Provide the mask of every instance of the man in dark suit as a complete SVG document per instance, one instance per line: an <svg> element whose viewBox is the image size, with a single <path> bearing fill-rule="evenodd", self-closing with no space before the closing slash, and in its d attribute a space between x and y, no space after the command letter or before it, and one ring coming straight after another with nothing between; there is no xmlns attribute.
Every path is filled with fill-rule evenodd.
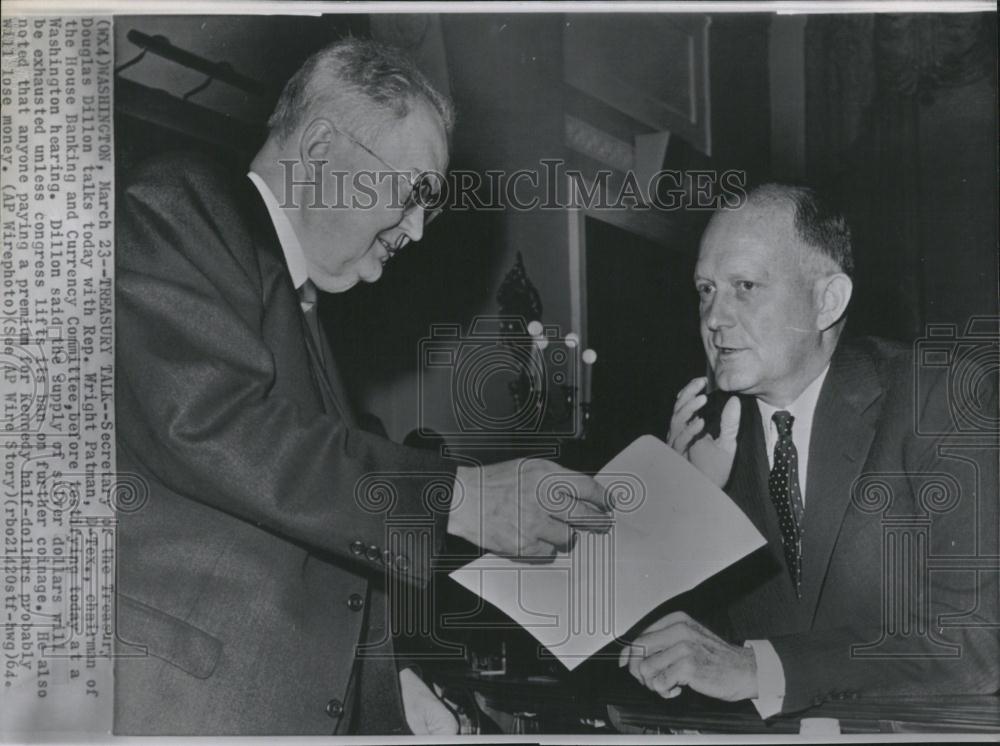
<svg viewBox="0 0 1000 746"><path fill-rule="evenodd" d="M707 378L696 378L678 394L668 437L671 446L685 455L733 498L767 539L767 544L701 589L727 611L728 622L714 631L682 612L673 612L646 629L622 652L620 660L643 684L664 696L678 694L682 685L723 700L752 699L763 716L800 710L828 699L874 694L995 693L1000 687L998 584L997 436L995 430L970 434L957 428L946 369L916 368L911 348L872 338L841 338L852 285L853 260L848 224L810 189L767 184L751 192L742 208L716 213L702 238L695 275L703 342L719 392L706 395ZM997 423L996 382L985 378L973 395L986 423ZM929 571L929 556L948 564Z"/></svg>
<svg viewBox="0 0 1000 746"><path fill-rule="evenodd" d="M269 137L249 168L233 174L196 156L166 155L135 170L124 190L117 223L117 415L120 471L140 474L149 491L119 516L116 632L121 642L115 669L115 731L122 734L454 733L456 720L413 670L394 659L385 588L387 581L426 584L446 533L503 554L545 556L571 541L573 515L601 523L603 496L594 481L578 476L579 492L562 513L547 512L533 494L540 481L558 469L547 461L510 462L478 468L455 465L416 449L405 448L361 428L337 374L333 350L315 322L316 291L342 292L360 281L375 282L394 253L422 236L437 181L447 164L452 108L403 55L373 42L346 39L312 56L286 87L269 124Z"/></svg>

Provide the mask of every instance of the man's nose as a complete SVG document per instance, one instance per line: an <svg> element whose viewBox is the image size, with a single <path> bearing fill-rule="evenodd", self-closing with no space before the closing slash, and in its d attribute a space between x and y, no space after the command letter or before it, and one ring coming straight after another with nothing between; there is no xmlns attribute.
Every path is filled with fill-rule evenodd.
<svg viewBox="0 0 1000 746"><path fill-rule="evenodd" d="M399 225L400 230L408 237L410 242L416 242L422 239L424 228L424 209L418 206L414 206L405 213L403 219Z"/></svg>
<svg viewBox="0 0 1000 746"><path fill-rule="evenodd" d="M713 296L703 308L702 313L702 317L705 324L708 329L713 331L722 328L732 326L733 323L730 302L725 298L723 293L716 292Z"/></svg>

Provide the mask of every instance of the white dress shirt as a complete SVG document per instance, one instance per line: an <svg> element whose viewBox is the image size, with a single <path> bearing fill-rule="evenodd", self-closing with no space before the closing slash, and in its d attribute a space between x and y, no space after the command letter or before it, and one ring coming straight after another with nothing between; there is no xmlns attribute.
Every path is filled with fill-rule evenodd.
<svg viewBox="0 0 1000 746"><path fill-rule="evenodd" d="M829 370L829 364L823 372L807 386L796 400L787 407L774 407L758 399L756 400L763 427L769 468L773 468L774 451L778 436L777 427L772 418L773 414L779 411L788 411L794 418L792 425L792 438L797 452L799 485L804 507L806 498L809 451L813 418L821 389Z"/></svg>
<svg viewBox="0 0 1000 746"><path fill-rule="evenodd" d="M247 175L261 195L277 235L295 289L301 293L302 288L309 279L306 257L299 240L287 216L280 206L271 190L261 177L251 170Z"/></svg>
<svg viewBox="0 0 1000 746"><path fill-rule="evenodd" d="M773 407L757 398L757 402L764 434L769 468L773 468L774 449L778 438L777 427L772 418L776 411L788 411L794 418L792 425L792 438L798 457L798 477L803 506L806 506L808 463L813 418L821 389L829 370L828 364L821 374L809 384L796 400L786 407ZM752 700L761 717L765 719L781 711L785 689L785 679L781 662L772 644L766 640L748 640L745 644L754 651L757 669L758 698Z"/></svg>

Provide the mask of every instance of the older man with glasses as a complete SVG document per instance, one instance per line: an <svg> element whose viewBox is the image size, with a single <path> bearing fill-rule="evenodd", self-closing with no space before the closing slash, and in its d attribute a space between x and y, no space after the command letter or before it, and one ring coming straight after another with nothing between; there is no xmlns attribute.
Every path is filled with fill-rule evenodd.
<svg viewBox="0 0 1000 746"><path fill-rule="evenodd" d="M481 468L458 467L423 451L403 447L359 427L316 316L317 291L335 293L380 278L384 264L408 243L418 241L437 209L453 119L452 106L403 55L370 41L347 39L319 51L288 81L269 123L269 137L246 171L234 174L195 156L162 156L133 171L124 190L117 222L117 400L119 470L144 476L150 493L141 508L119 517L117 634L123 645L116 661L115 730L121 734L445 734L456 730L456 719L417 675L394 658L384 582L427 583L431 558L449 533L501 554L544 557L570 545L574 529L605 531L609 524L600 487L586 476L573 476L578 494L553 514L535 499L536 486L559 469L548 461L507 462ZM388 530L393 522L419 526L408 540ZM385 493L365 489L374 477L390 484ZM447 500L425 501L443 490Z"/></svg>

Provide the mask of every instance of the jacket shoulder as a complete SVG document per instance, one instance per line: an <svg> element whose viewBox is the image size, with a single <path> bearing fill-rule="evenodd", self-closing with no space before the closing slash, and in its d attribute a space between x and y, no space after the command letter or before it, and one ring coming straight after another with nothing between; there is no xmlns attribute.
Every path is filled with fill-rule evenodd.
<svg viewBox="0 0 1000 746"><path fill-rule="evenodd" d="M883 389L890 389L912 380L914 359L913 344L875 336L859 336L845 339L842 343L845 353L856 359L866 359L871 365Z"/></svg>
<svg viewBox="0 0 1000 746"><path fill-rule="evenodd" d="M121 198L118 231L119 263L126 266L136 261L155 262L165 254L183 256L196 266L203 267L234 262L249 276L258 275L255 248L261 236L262 204L254 204L254 187L246 176L216 160L194 152L174 152L155 156L137 165L126 176Z"/></svg>
<svg viewBox="0 0 1000 746"><path fill-rule="evenodd" d="M195 151L169 151L154 155L140 161L130 168L124 179L126 189L149 184L153 184L166 188L175 188L187 184L192 185L203 184L213 186L221 186L233 181L234 169L221 161L207 154Z"/></svg>
<svg viewBox="0 0 1000 746"><path fill-rule="evenodd" d="M245 175L215 159L195 152L171 152L152 157L134 166L123 180L123 208L126 215L143 206L171 217L183 217L187 220L222 218L245 212L249 191L252 187Z"/></svg>

